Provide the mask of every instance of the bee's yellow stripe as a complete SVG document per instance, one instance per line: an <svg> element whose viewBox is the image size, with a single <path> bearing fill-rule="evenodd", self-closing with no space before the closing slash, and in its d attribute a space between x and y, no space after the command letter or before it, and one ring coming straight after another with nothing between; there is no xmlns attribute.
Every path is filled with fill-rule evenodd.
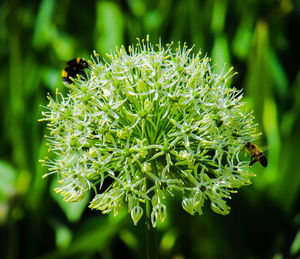
<svg viewBox="0 0 300 259"><path fill-rule="evenodd" d="M62 72L62 77L68 77L68 75L67 71L63 69Z"/></svg>

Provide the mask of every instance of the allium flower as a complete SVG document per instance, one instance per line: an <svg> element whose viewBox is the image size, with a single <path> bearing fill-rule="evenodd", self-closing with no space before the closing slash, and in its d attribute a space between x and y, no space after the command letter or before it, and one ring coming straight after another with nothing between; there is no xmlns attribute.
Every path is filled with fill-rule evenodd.
<svg viewBox="0 0 300 259"><path fill-rule="evenodd" d="M176 193L182 195L182 207L191 214L201 214L205 199L209 202L213 211L225 215L229 213L230 209L226 202L235 189L250 183L249 177L254 175L248 171L248 163L239 160L239 154L244 148L245 143L252 141L258 137L252 115L243 107L241 92L228 86L228 81L234 74L231 69L220 74L215 74L209 58L199 53L195 55L186 46L175 48L173 44L167 44L164 48L160 43L154 46L147 41L138 41L136 47L130 46L128 50L122 47L102 61L95 53L87 80L78 77L69 87L69 93L66 97L57 91L55 98L49 97L48 111L42 112L50 130L49 145L54 158L42 162L49 167L50 173L58 174L60 187L55 190L68 202L80 200L92 190L96 193L89 207L107 213L113 211L115 216L125 202L135 225L142 218L145 201L151 201L152 206L151 221L155 228L157 221L164 221L167 215L166 199ZM103 182L112 182L109 186L104 188Z"/></svg>

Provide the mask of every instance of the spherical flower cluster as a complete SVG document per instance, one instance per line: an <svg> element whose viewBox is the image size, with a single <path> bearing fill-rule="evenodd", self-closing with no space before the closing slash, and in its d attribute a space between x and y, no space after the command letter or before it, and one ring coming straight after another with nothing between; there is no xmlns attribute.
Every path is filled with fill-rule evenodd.
<svg viewBox="0 0 300 259"><path fill-rule="evenodd" d="M141 218L144 211L144 203L150 200L152 207L151 219L154 228L158 221L164 221L167 213L165 200L176 193L182 196L182 207L192 215L196 213L201 215L204 202L208 200L213 211L225 215L231 210L225 201L235 189L250 183L249 179L253 174L248 171L248 162L240 161L239 153L244 150L244 144L259 137L251 114L245 109L241 92L228 86L228 81L234 74L231 69L220 74L215 74L208 57L193 53L185 45L176 47L172 44L152 46L148 39L126 49L122 46L102 61L96 53L90 63L88 79L77 78L68 86L69 92L66 97L57 91L55 99L49 96L49 103L43 115L48 124L50 131L48 142L52 156L42 162L49 167L49 174L54 173L58 175L60 187L55 190L62 195L67 202L79 201L92 190L96 193L88 207L107 213L113 211L114 215L118 214L125 202L135 225Z"/></svg>

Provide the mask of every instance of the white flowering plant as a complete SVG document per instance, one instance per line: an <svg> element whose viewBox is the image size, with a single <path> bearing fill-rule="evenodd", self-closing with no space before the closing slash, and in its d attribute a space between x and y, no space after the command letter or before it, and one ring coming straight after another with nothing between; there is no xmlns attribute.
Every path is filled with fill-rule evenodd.
<svg viewBox="0 0 300 259"><path fill-rule="evenodd" d="M78 77L73 79L73 83L67 86L69 91L65 97L58 90L55 97L48 96L49 103L43 112L43 120L48 122L50 133L48 137L49 152L53 155L41 161L49 168L49 174L57 174L60 186L55 190L68 202L79 201L92 191L95 195L88 206L106 213L118 214L125 203L135 225L142 218L147 202L151 208L149 212L152 226L155 227L158 221L163 222L167 216L166 199L176 193L182 196L182 208L193 215L197 213L201 215L206 199L214 212L224 215L229 214L230 208L226 203L232 193L242 186L250 184L250 177L255 175L249 171L248 162L242 161L239 154L244 152L245 143L259 138L252 114L245 109L241 92L229 86L229 80L234 74L231 68L218 74L214 72L209 58L199 53L195 54L186 45L160 44L152 45L148 38L127 49L123 46L102 60L95 52L89 66L87 78Z"/></svg>

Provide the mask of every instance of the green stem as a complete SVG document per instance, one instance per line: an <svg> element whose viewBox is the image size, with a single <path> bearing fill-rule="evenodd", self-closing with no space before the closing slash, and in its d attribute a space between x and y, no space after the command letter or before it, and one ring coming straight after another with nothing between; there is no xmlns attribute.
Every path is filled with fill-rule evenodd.
<svg viewBox="0 0 300 259"><path fill-rule="evenodd" d="M158 259L157 246L156 229L152 227L151 219L152 205L151 200L147 200L146 203L146 216L145 220L146 226L146 247L147 259ZM147 180L147 189L151 188L152 184L152 183L148 178Z"/></svg>

